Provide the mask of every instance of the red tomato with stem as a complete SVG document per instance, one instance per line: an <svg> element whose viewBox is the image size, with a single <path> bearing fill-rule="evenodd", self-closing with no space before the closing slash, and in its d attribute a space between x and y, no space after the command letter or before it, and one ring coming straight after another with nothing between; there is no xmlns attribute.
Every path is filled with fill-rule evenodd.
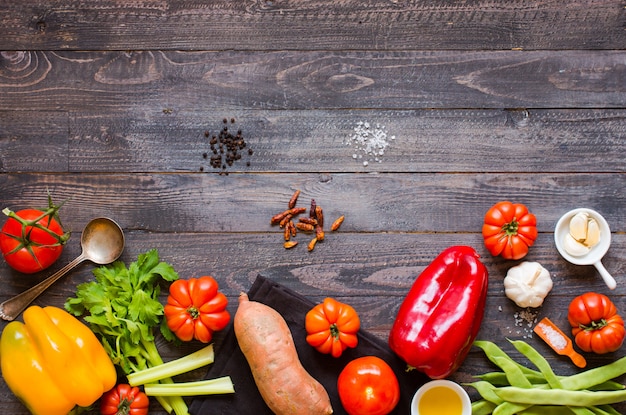
<svg viewBox="0 0 626 415"><path fill-rule="evenodd" d="M44 270L52 265L60 256L66 242L70 238L70 233L65 233L57 215L58 207L53 205L50 200L50 206L47 210L31 209L26 209L15 212L6 209L2 212L9 216L0 233L0 249L7 263L16 270L28 274Z"/></svg>
<svg viewBox="0 0 626 415"><path fill-rule="evenodd" d="M398 404L400 397L400 389L398 380L393 370L384 360L375 356L364 356L350 361L344 368L338 378L338 393L343 407L349 415L385 415L390 413Z"/></svg>
<svg viewBox="0 0 626 415"><path fill-rule="evenodd" d="M211 341L214 332L224 329L230 321L230 315L226 308L229 301L224 294L218 291L218 283L212 276L203 276L199 278L191 278L187 280L180 279L175 281L170 285L168 298L164 310L167 326L180 340L187 341L194 339L207 343Z"/></svg>
<svg viewBox="0 0 626 415"><path fill-rule="evenodd" d="M619 349L623 343L626 336L626 331L623 320L613 302L605 295L592 292L587 292L573 299L568 308L568 318L576 344L585 352L593 352L599 354L613 352Z"/></svg>
<svg viewBox="0 0 626 415"><path fill-rule="evenodd" d="M103 395L100 402L100 415L147 415L149 407L149 399L146 394L142 392L138 387L132 387L127 384L119 384Z"/></svg>
<svg viewBox="0 0 626 415"><path fill-rule="evenodd" d="M528 253L529 247L533 245L538 235L536 217L531 213L525 205L503 201L497 203L488 210L485 216L482 231L485 245L492 255L497 256L499 255L506 259L515 260L521 259Z"/></svg>

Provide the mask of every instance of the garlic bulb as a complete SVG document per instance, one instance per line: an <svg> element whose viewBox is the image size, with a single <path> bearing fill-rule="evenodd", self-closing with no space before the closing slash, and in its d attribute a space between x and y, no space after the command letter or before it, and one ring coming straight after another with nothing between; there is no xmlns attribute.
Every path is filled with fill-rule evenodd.
<svg viewBox="0 0 626 415"><path fill-rule="evenodd" d="M510 268L504 280L505 293L508 298L515 302L518 306L526 308L529 307L535 308L541 306L545 298L554 286L548 270L536 262L531 262L525 261L514 267Z"/></svg>

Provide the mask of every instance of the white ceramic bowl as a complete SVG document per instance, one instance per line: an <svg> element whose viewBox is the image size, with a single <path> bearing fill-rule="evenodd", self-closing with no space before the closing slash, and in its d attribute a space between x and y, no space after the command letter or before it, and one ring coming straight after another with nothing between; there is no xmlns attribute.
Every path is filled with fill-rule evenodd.
<svg viewBox="0 0 626 415"><path fill-rule="evenodd" d="M471 401L466 391L458 384L452 381L443 379L441 380L433 380L428 382L419 388L412 399L411 408L411 415L429 415L420 413L419 408L419 403L426 393L432 389L438 387L443 387L448 389L454 393L460 398L461 404L461 412L453 415L471 415L472 411L471 406ZM441 410L435 410L435 413L442 415L444 414Z"/></svg>
<svg viewBox="0 0 626 415"><path fill-rule="evenodd" d="M579 265L594 265L609 288L613 290L616 286L616 281L605 268L601 262L602 257L607 253L611 243L611 232L608 224L604 217L594 210L586 208L578 208L565 213L558 221L555 228L554 236L557 249L562 257L572 264ZM569 224L571 219L580 212L585 212L591 217L595 219L599 225L600 229L600 242L590 250L587 254L580 256L573 256L568 253L563 246L565 237L569 231Z"/></svg>

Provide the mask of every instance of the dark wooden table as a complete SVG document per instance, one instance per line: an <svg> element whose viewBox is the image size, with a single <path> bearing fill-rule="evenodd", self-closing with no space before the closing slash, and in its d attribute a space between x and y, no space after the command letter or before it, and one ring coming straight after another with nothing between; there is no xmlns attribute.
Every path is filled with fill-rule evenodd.
<svg viewBox="0 0 626 415"><path fill-rule="evenodd" d="M60 260L47 272L22 276L0 261L0 297L3 301L31 286L80 254L80 231L91 218L109 215L123 226L127 243L122 258L127 264L152 247L185 278L207 274L215 276L231 300L229 308L234 314L237 294L248 289L259 272L317 302L329 295L353 304L362 317L363 328L385 339L404 296L419 272L449 245L466 244L478 250L490 273L489 295L479 339L491 339L516 356L506 338L527 340L547 357L560 375L578 371L568 360L553 353L518 316L523 311L504 296L503 279L508 269L520 262L491 257L484 247L480 232L484 214L497 200L525 203L538 218L539 237L525 260L537 261L550 270L555 286L536 317L548 316L565 329L567 306L574 296L590 290L605 293L626 313L626 161L626 14L623 0L453 2L376 1L137 1L133 2L2 0L0 27L0 205L14 209L44 206L48 189L57 201L68 200L61 212L64 224L74 232ZM560 257L552 240L555 223L563 213L579 206L601 211L611 226L612 245L603 262L619 282L614 292L607 289L593 266L573 266ZM270 226L269 217L282 210L296 188L305 207L313 197L330 219L345 214L344 226L309 253L306 249L307 236L299 235L300 246L285 251L280 228ZM224 118L236 120L230 131L240 130L253 155L243 150L241 159L224 169L211 167L209 136L220 131ZM79 282L92 279L92 264L84 264L49 289L35 304L61 306ZM378 161L350 140L361 121L386 133L386 149ZM475 349L452 379L463 383L492 368L480 352ZM0 381L0 412L20 415L28 413ZM585 354L592 368L624 356L626 346L608 355ZM199 347L195 343L178 349L160 340L159 348L168 360ZM163 413L155 402L152 413Z"/></svg>

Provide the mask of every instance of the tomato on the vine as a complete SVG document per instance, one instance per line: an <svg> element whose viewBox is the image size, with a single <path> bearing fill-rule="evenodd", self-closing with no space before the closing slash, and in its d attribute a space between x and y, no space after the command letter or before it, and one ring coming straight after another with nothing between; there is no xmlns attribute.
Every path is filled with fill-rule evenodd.
<svg viewBox="0 0 626 415"><path fill-rule="evenodd" d="M49 206L46 210L32 209L25 209L14 212L6 207L3 211L8 217L0 232L0 249L5 260L11 267L18 271L29 274L44 270L49 267L59 258L70 235L64 231L58 216L59 206L55 206L49 196Z"/></svg>
<svg viewBox="0 0 626 415"><path fill-rule="evenodd" d="M146 394L141 391L138 387L132 387L127 384L119 384L103 395L100 402L100 415L147 415L149 407L149 399Z"/></svg>
<svg viewBox="0 0 626 415"><path fill-rule="evenodd" d="M340 302L332 298L327 298L321 303L316 305L306 314L305 321L305 328L307 333L306 342L320 352L326 354L330 354L334 357L339 357L347 347L355 348L358 343L357 333L360 328L360 320L358 315L354 308L349 305Z"/></svg>
<svg viewBox="0 0 626 415"><path fill-rule="evenodd" d="M385 415L390 413L398 404L400 397L400 389L398 380L392 368L381 358L374 356L364 356L350 361L341 372L338 378L338 389L339 397L343 407L349 415Z"/></svg>
<svg viewBox="0 0 626 415"><path fill-rule="evenodd" d="M506 201L501 201L492 206L486 213L482 230L485 245L492 255L496 256L500 255L506 259L517 260L523 258L528 253L529 247L533 245L538 235L536 217L531 213L525 205L513 203Z"/></svg>
<svg viewBox="0 0 626 415"><path fill-rule="evenodd" d="M619 349L623 343L626 335L626 331L623 320L613 302L605 295L592 292L587 292L573 299L568 308L568 320L572 328L572 334L575 338L575 342L583 351L601 354L613 352Z"/></svg>
<svg viewBox="0 0 626 415"><path fill-rule="evenodd" d="M218 291L218 283L212 276L203 276L199 278L191 278L187 280L180 279L175 281L170 285L168 298L164 310L167 326L180 340L187 341L195 339L206 344L211 341L214 332L224 329L230 321L230 315L226 308L229 301L224 294Z"/></svg>

